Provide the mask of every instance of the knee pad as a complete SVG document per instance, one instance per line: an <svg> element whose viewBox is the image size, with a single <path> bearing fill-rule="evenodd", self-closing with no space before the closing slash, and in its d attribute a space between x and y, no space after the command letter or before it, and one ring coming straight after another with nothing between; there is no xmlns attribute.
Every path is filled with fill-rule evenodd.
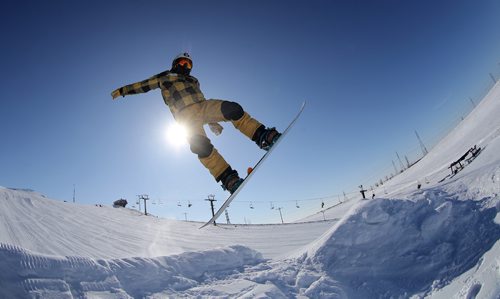
<svg viewBox="0 0 500 299"><path fill-rule="evenodd" d="M224 117L229 120L233 120L234 121L239 119L244 115L244 111L242 107L238 103L234 102L224 101L221 106L221 110Z"/></svg>
<svg viewBox="0 0 500 299"><path fill-rule="evenodd" d="M191 151L196 154L197 154L199 158L205 158L209 156L211 154L214 147L213 146L208 138L202 135L194 135L189 139L190 147Z"/></svg>

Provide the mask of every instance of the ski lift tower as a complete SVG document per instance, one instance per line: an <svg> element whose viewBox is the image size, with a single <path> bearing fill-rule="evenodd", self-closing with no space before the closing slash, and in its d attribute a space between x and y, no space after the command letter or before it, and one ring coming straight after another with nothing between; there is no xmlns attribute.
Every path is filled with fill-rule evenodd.
<svg viewBox="0 0 500 299"><path fill-rule="evenodd" d="M215 199L215 195L211 194L209 194L207 199L204 200L210 201L212 214L212 217L215 216L214 203ZM215 221L213 222L214 226L216 226L216 222Z"/></svg>
<svg viewBox="0 0 500 299"><path fill-rule="evenodd" d="M139 205L140 207L140 200L143 200L144 202L144 214L147 215L148 215L147 212L147 206L146 201L149 200L149 196L146 194L140 194L142 195L138 195L138 199Z"/></svg>

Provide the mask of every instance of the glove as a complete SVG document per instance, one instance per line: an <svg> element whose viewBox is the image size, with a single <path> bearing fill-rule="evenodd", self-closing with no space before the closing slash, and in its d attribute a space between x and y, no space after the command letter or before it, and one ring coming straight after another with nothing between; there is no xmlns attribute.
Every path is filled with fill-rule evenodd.
<svg viewBox="0 0 500 299"><path fill-rule="evenodd" d="M211 131L217 136L221 134L223 130L223 128L220 124L216 123L209 123L208 125Z"/></svg>
<svg viewBox="0 0 500 299"><path fill-rule="evenodd" d="M111 94L113 99L115 99L121 95L121 91L120 93L121 88L119 89L114 90Z"/></svg>

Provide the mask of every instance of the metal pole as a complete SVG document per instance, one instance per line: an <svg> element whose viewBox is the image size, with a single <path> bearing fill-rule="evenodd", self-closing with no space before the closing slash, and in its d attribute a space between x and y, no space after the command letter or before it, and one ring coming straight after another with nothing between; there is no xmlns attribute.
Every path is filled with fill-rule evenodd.
<svg viewBox="0 0 500 299"><path fill-rule="evenodd" d="M214 205L214 201L216 201L215 199L215 195L208 195L208 198L204 200L210 201L212 214L212 218L215 214ZM213 222L214 226L216 226L216 222L215 221Z"/></svg>
<svg viewBox="0 0 500 299"><path fill-rule="evenodd" d="M398 173L398 171L395 164L393 160L392 159L392 163L395 170L395 175L399 174Z"/></svg>
<svg viewBox="0 0 500 299"><path fill-rule="evenodd" d="M419 142L422 151L424 156L428 154L428 151L421 139L417 131L415 129L415 133Z"/></svg>
<svg viewBox="0 0 500 299"><path fill-rule="evenodd" d="M476 105L471 97L469 97L469 99L475 109Z"/></svg>
<svg viewBox="0 0 500 299"><path fill-rule="evenodd" d="M404 165L397 151L396 150L396 154L398 159L400 163L401 169L401 173L404 169L405 171Z"/></svg>
<svg viewBox="0 0 500 299"><path fill-rule="evenodd" d="M139 199L138 201L139 203L139 211L140 209L140 203L141 199L144 200L144 214L147 215L148 215L147 212L147 206L146 201L149 200L149 196L145 194L141 195L138 195Z"/></svg>
<svg viewBox="0 0 500 299"><path fill-rule="evenodd" d="M496 84L497 80L496 79L492 73L489 73L490 76L494 83Z"/></svg>
<svg viewBox="0 0 500 299"><path fill-rule="evenodd" d="M282 223L283 225L284 223L281 210L283 208L279 207L278 209L279 211Z"/></svg>

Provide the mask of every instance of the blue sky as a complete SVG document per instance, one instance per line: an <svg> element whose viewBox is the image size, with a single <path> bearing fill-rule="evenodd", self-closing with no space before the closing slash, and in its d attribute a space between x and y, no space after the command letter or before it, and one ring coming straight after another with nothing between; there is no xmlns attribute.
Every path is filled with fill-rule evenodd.
<svg viewBox="0 0 500 299"><path fill-rule="evenodd" d="M229 210L232 222L280 222L279 215L269 205L282 206L285 220L319 209L320 201L307 199L328 196L327 205L336 201L330 195L356 191L359 184L369 185L391 172L396 151L413 159L421 152L413 130L430 146L472 107L468 97L479 100L490 80L488 73L500 74L500 3L496 1L252 1L104 1L78 2L74 1L26 2L8 1L0 13L2 34L0 128L2 136L0 151L0 186L32 188L52 198L71 201L75 184L77 203L108 203L123 196L133 203L137 194L147 193L157 203L149 208L156 215L180 219L205 220L209 218L208 193L222 201L227 196L186 146L176 149L168 143L165 130L174 121L158 90L113 101L109 93L117 87L144 79L169 68L172 58L181 51L190 51L194 61L193 75L199 78L205 97L237 101L253 116L265 124L283 129L305 99L309 104L295 128L241 193ZM227 123L221 137L209 136L228 162L242 173L264 153ZM189 200L194 207L185 207Z"/></svg>

